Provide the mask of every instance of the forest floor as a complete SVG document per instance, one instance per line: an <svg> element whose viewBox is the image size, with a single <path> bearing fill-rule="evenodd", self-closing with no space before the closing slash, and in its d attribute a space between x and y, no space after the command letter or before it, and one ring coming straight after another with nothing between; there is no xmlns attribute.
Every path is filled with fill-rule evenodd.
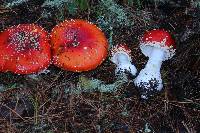
<svg viewBox="0 0 200 133"><path fill-rule="evenodd" d="M101 27L109 41L113 45L125 43L132 49L133 62L139 71L144 67L148 59L141 52L139 48L139 39L146 30L157 28L163 28L169 31L174 38L176 43L176 55L170 60L163 62L161 71L164 87L162 91L146 100L141 100L140 93L133 83L134 76L128 75L128 82L119 86L115 92L100 92L97 90L89 92L85 91L74 94L69 91L75 89L81 86L83 90L91 87L92 79L97 79L105 85L110 85L116 82L115 70L116 66L108 58L99 66L94 70L78 73L63 70L52 65L48 68L48 72L35 75L18 75L10 72L0 73L0 132L13 132L17 133L44 132L51 133L55 132L84 133L127 133L142 132L149 133L153 132L158 133L196 133L200 132L200 33L200 9L191 5L191 3L180 3L176 5L168 3L163 3L155 5L154 3L141 3L141 5L127 5L126 2L119 2L113 6L118 6L127 12L127 18L122 14L122 20L135 23L129 26L123 26L124 21L119 26L117 20L111 24L112 30L108 30L110 24L103 24L99 22L98 15L104 12L103 7L99 6L98 2L91 0L85 9L79 10L71 14L67 7L63 7L62 11L54 7L44 7L44 0L40 1L28 0L22 4L11 6L0 4L0 32L11 26L23 23L34 23L39 25L49 32L57 24L66 19L70 19L77 18L87 20ZM112 22L108 20L101 20L104 22ZM124 11L120 10L115 15ZM104 14L105 19L109 15Z"/></svg>

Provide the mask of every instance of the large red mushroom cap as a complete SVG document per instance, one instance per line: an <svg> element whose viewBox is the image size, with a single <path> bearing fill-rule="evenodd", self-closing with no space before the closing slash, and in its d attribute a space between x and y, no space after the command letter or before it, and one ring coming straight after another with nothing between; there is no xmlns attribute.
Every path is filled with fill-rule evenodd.
<svg viewBox="0 0 200 133"><path fill-rule="evenodd" d="M164 50L165 51L165 55L164 60L170 59L175 53L175 42L173 38L171 37L170 33L166 31L163 29L152 29L154 30L147 31L143 36L141 39L140 43L140 47L142 51L142 52L144 55L149 57L153 48L156 47Z"/></svg>
<svg viewBox="0 0 200 133"><path fill-rule="evenodd" d="M9 71L13 72L17 74L29 74L37 72L42 70L48 67L50 63L51 57L50 45L48 41L49 41L47 32L43 30L43 28L34 24L19 24L21 25L11 27L0 33L0 71L4 72Z"/></svg>
<svg viewBox="0 0 200 133"><path fill-rule="evenodd" d="M106 38L102 31L99 28L92 24L88 22L83 20L76 19L74 20L67 20L61 23L54 27L51 33L51 40L53 56L53 63L57 66L65 70L67 70L77 72L86 71L94 69L103 62L103 60L107 57L108 47L108 43Z"/></svg>

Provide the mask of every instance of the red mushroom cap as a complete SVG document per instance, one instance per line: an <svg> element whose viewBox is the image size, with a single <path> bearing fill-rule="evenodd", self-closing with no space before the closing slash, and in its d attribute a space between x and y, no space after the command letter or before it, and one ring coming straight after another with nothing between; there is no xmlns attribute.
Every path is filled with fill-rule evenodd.
<svg viewBox="0 0 200 133"><path fill-rule="evenodd" d="M47 32L43 30L43 28L34 24L19 24L21 25L11 27L0 33L0 50L1 48L0 55L0 71L10 71L19 74L29 74L37 72L42 70L48 67L50 63L51 57L50 46Z"/></svg>
<svg viewBox="0 0 200 133"><path fill-rule="evenodd" d="M106 38L102 31L99 28L92 24L88 22L83 20L76 19L74 20L67 20L54 27L51 33L51 40L53 56L53 63L57 66L63 69L76 72L86 71L94 69L103 62L103 61L107 56L108 47L108 43Z"/></svg>
<svg viewBox="0 0 200 133"><path fill-rule="evenodd" d="M170 33L166 31L163 29L154 29L150 31L148 31L146 32L141 39L140 43L140 47L142 51L142 52L144 55L149 57L151 53L153 47L161 48L161 49L165 50L166 53L165 56L164 60L170 59L175 53L175 48L176 48L174 39L171 37Z"/></svg>
<svg viewBox="0 0 200 133"><path fill-rule="evenodd" d="M127 55L129 61L131 62L132 61L131 56L132 56L131 53L131 49L126 45L128 44L121 44L114 46L111 50L111 61L116 64L117 64L117 59L115 55L119 54L123 54Z"/></svg>

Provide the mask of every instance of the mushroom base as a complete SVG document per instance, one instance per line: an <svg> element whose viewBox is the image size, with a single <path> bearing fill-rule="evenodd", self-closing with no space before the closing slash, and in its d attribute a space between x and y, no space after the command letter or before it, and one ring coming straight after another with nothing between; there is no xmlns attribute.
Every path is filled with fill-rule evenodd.
<svg viewBox="0 0 200 133"><path fill-rule="evenodd" d="M152 81L148 83L145 82L141 83L142 84L138 87L137 87L141 96L141 99L145 99L143 100L148 99L156 94L159 94L157 93L161 92L156 89L157 88L151 87L151 89L147 89L143 86L148 86L146 85L151 86L156 86L156 84L153 84L158 81Z"/></svg>
<svg viewBox="0 0 200 133"><path fill-rule="evenodd" d="M131 63L131 59L128 54L124 52L125 53L115 53L117 54L113 56L111 60L111 61L117 65L117 67L115 71L116 76L117 75L121 73L124 73L125 71L129 72L133 75L136 75L137 71L136 67Z"/></svg>
<svg viewBox="0 0 200 133"><path fill-rule="evenodd" d="M163 88L162 80L159 72L153 73L155 72L150 73L152 72L148 72L144 69L142 70L141 71L138 77L135 79L134 84L141 89L138 90L141 91L142 95L140 96L145 99L151 95L154 93L152 92L159 91Z"/></svg>
<svg viewBox="0 0 200 133"><path fill-rule="evenodd" d="M161 49L155 48L154 48L144 69L141 70L139 74L136 78L134 82L134 83L137 87L146 89L147 93L149 91L157 90L160 91L163 87L162 81L160 73L160 69L162 64L163 58L164 60L165 51Z"/></svg>
<svg viewBox="0 0 200 133"><path fill-rule="evenodd" d="M132 64L130 63L126 63L128 64L118 64L118 65L115 71L115 74L118 75L118 74L126 72L126 71L130 73L134 76L136 75L137 71L136 67Z"/></svg>

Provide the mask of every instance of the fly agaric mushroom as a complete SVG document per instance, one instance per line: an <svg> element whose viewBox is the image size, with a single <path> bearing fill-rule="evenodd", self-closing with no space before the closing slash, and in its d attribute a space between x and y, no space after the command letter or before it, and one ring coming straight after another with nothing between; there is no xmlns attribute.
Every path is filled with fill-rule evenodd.
<svg viewBox="0 0 200 133"><path fill-rule="evenodd" d="M126 44L122 44L114 46L111 50L111 56L110 60L117 65L117 67L115 71L116 74L125 72L126 71L130 72L133 76L134 75L137 73L137 69L136 68L131 62L132 62L131 55L131 51Z"/></svg>
<svg viewBox="0 0 200 133"><path fill-rule="evenodd" d="M75 72L79 72L86 71L94 69L103 62L103 60L107 57L108 43L106 38L102 31L97 27L91 23L88 22L83 20L76 19L74 20L67 20L61 23L54 27L51 33L51 40L53 56L53 64L65 70L67 70Z"/></svg>
<svg viewBox="0 0 200 133"><path fill-rule="evenodd" d="M0 71L4 72L9 71L13 72L17 74L29 74L37 72L42 70L48 67L50 63L51 58L50 45L48 42L48 33L41 28L41 27L34 24L19 24L21 25L11 27L0 33Z"/></svg>
<svg viewBox="0 0 200 133"><path fill-rule="evenodd" d="M171 58L172 58L175 53L175 43L170 34L166 31L162 29L153 29L155 30L147 31L141 39L140 44L140 48L142 52L145 56L149 57L149 59L144 69L141 70L139 74L136 78L134 82L134 83L137 87L141 88L142 94L142 98L144 98L144 99L151 95L155 91L159 91L161 90L163 86L160 71L160 69L163 61L167 60Z"/></svg>

